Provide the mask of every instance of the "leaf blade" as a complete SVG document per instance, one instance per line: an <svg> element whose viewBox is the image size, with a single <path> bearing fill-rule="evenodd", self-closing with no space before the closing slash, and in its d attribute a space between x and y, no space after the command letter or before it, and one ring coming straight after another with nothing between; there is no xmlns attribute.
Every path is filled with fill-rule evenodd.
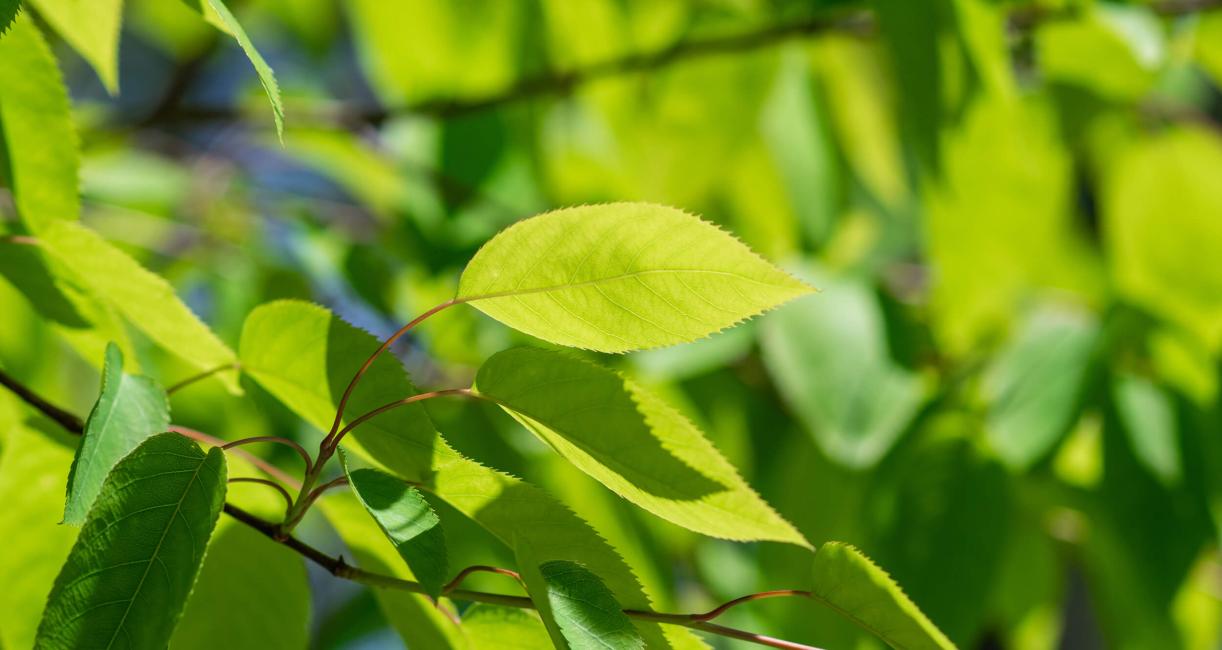
<svg viewBox="0 0 1222 650"><path fill-rule="evenodd" d="M666 520L710 536L738 540L774 540L809 546L805 539L758 496L730 464L692 423L664 402L612 371L558 352L523 347L504 351L490 357L477 374L475 390L497 403L566 459L622 497Z"/></svg>
<svg viewBox="0 0 1222 650"><path fill-rule="evenodd" d="M108 474L120 460L153 435L164 432L169 424L169 408L165 392L151 379L123 373L123 354L112 344L107 347L100 395L85 424L84 432L69 474L63 523L78 525L83 523Z"/></svg>
<svg viewBox="0 0 1222 650"><path fill-rule="evenodd" d="M648 204L619 203L562 209L524 220L499 233L475 254L461 276L456 300L469 303L490 316L514 328L550 342L606 352L620 352L675 344L700 339L811 291L809 287L769 264L731 235L681 210Z"/></svg>
<svg viewBox="0 0 1222 650"><path fill-rule="evenodd" d="M370 468L349 469L345 464L351 487L366 510L374 519L431 597L438 598L448 575L448 557L443 530L438 516L420 492L392 475Z"/></svg>
<svg viewBox="0 0 1222 650"><path fill-rule="evenodd" d="M37 648L76 648L101 638L113 640L124 634L130 648L166 647L202 564L204 548L218 519L225 495L225 469L222 451L213 448L206 455L193 442L168 432L149 439L121 462L110 475L94 508L54 585L37 636ZM151 580L155 561L165 581ZM196 489L204 501L187 498ZM180 520L182 524L179 534L171 535ZM187 513L192 513L196 521L193 525Z"/></svg>
<svg viewBox="0 0 1222 650"><path fill-rule="evenodd" d="M122 0L32 0L41 15L93 68L109 93L113 96L117 94L119 86L118 73L118 58L121 20L122 16Z"/></svg>

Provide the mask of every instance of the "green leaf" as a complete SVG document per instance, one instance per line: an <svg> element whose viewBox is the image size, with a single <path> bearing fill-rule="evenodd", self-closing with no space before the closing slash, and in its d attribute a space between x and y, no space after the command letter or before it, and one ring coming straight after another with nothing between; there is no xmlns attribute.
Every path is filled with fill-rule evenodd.
<svg viewBox="0 0 1222 650"><path fill-rule="evenodd" d="M479 369L474 389L499 405L569 461L624 498L669 521L706 535L735 540L773 540L808 546L807 541L748 486L733 467L691 422L664 402L614 372L558 352L532 348L516 348L495 354Z"/></svg>
<svg viewBox="0 0 1222 650"><path fill-rule="evenodd" d="M1182 475L1177 422L1174 404L1170 396L1153 382L1135 375L1123 374L1114 378L1111 387L1119 419L1134 451L1135 458L1154 476L1167 485L1173 485L1179 481Z"/></svg>
<svg viewBox="0 0 1222 650"><path fill-rule="evenodd" d="M898 650L953 650L954 646L903 592L891 577L854 547L838 542L828 542L821 546L815 555L812 594L817 601L833 609Z"/></svg>
<svg viewBox="0 0 1222 650"><path fill-rule="evenodd" d="M122 10L122 0L31 0L41 16L92 66L111 96L117 94L119 85L118 78L118 56Z"/></svg>
<svg viewBox="0 0 1222 650"><path fill-rule="evenodd" d="M464 457L447 444L434 429L427 413L417 404L395 409L373 419L353 432L360 444L345 437L345 448L402 479L418 483L512 547L516 537L533 542L542 560L563 559L579 562L599 575L626 608L649 608L652 604L625 561L593 528L559 501L535 486ZM280 301L258 307L247 319L240 348L243 370L303 419L322 430L330 427L339 396L355 371L380 342L318 307L302 302ZM349 403L350 419L371 408L416 393L398 362L384 355L373 364ZM686 629L665 629L649 622L638 627L652 648L697 648L695 637ZM380 561L390 566L403 564L369 518L354 501L352 506L372 532L345 539L377 539L391 556Z"/></svg>
<svg viewBox="0 0 1222 650"><path fill-rule="evenodd" d="M1042 73L1052 82L1076 85L1091 91L1106 99L1129 102L1136 101L1146 93L1155 80L1155 67L1138 59L1138 52L1104 19L1104 11L1089 11L1075 20L1055 21L1035 31L1036 52Z"/></svg>
<svg viewBox="0 0 1222 650"><path fill-rule="evenodd" d="M3 36L14 20L21 7L21 0L0 0L0 36Z"/></svg>
<svg viewBox="0 0 1222 650"><path fill-rule="evenodd" d="M395 547L353 493L333 492L318 501L323 513L340 537L360 568L409 580L416 578ZM404 591L387 589L375 589L373 594L386 619L409 647L434 648L463 648L462 628L455 625L441 608L452 608L445 600L437 607L425 596Z"/></svg>
<svg viewBox="0 0 1222 650"><path fill-rule="evenodd" d="M563 209L520 221L486 243L469 262L460 279L457 301L468 302L506 325L554 343L608 352L620 352L675 344L699 339L811 291L808 286L772 266L726 232L678 209L648 204L619 203Z"/></svg>
<svg viewBox="0 0 1222 650"><path fill-rule="evenodd" d="M37 626L55 579L77 536L78 528L58 525L62 510L62 496L72 458L72 446L24 424L10 431L0 459L0 537L4 541L4 551L0 556L0 646L9 649L34 647Z"/></svg>
<svg viewBox="0 0 1222 650"><path fill-rule="evenodd" d="M553 560L538 564L530 545L518 545L518 568L555 647L564 650L636 650L645 648L644 641L613 595L597 576L579 564L571 561Z"/></svg>
<svg viewBox="0 0 1222 650"><path fill-rule="evenodd" d="M1198 17L1194 41L1196 50L1195 55L1197 62L1212 79L1215 87L1222 87L1222 12L1206 12Z"/></svg>
<svg viewBox="0 0 1222 650"><path fill-rule="evenodd" d="M78 173L79 161L77 137L71 116L68 95L55 60L44 38L26 11L13 20L11 28L0 42L0 60L5 62L0 68L0 113L8 165L8 181L18 213L29 232L36 233L55 220L78 220L80 210Z"/></svg>
<svg viewBox="0 0 1222 650"><path fill-rule="evenodd" d="M228 518L219 524L209 544L201 572L170 642L171 650L207 650L221 648L228 650L298 650L309 646L310 590L303 558L245 525Z"/></svg>
<svg viewBox="0 0 1222 650"><path fill-rule="evenodd" d="M257 50L247 34L235 17L221 0L183 0L195 9L209 22L223 32L233 37L252 64L272 107L277 136L283 141L284 109L279 88L272 69Z"/></svg>
<svg viewBox="0 0 1222 650"><path fill-rule="evenodd" d="M375 469L361 468L348 471L349 482L355 494L411 569L418 580L432 597L437 598L448 576L448 558L443 530L440 525L440 519L420 492L400 479Z"/></svg>
<svg viewBox="0 0 1222 650"><path fill-rule="evenodd" d="M39 235L43 248L72 273L70 279L86 287L94 296L112 306L158 344L201 370L209 370L235 362L235 355L175 294L170 284L166 280L142 267L138 262L91 230L77 223L56 222ZM217 375L231 392L239 392L235 373L227 372Z"/></svg>
<svg viewBox="0 0 1222 650"><path fill-rule="evenodd" d="M462 618L462 628L472 650L534 650L548 647L551 642L542 621L535 613L528 610L482 604L476 604L465 611Z"/></svg>
<svg viewBox="0 0 1222 650"><path fill-rule="evenodd" d="M882 309L871 289L858 281L819 277L819 282L827 285L818 300L802 301L770 315L764 320L761 342L764 362L784 398L826 455L847 467L866 468L873 466L893 447L927 396L920 377L891 361Z"/></svg>
<svg viewBox="0 0 1222 650"><path fill-rule="evenodd" d="M68 477L67 497L64 512L64 523L78 525L84 522L91 506L101 491L104 480L118 462L147 439L166 430L169 424L169 407L165 393L152 379L123 373L123 355L114 344L107 347L100 394L86 422L83 436Z"/></svg>
<svg viewBox="0 0 1222 650"><path fill-rule="evenodd" d="M1222 185L1217 184L1213 170L1222 168L1222 137L1205 128L1180 127L1140 141L1111 166L1103 188L1103 228L1113 277L1120 295L1195 334L1214 352L1222 348L1222 303L1216 298L1222 294L1222 267L1198 262L1222 255L1222 200Z"/></svg>
<svg viewBox="0 0 1222 650"><path fill-rule="evenodd" d="M130 648L166 648L199 572L205 550L224 501L226 484L223 452L215 447L206 454L194 443L178 435L167 433L150 438L113 469L53 587L37 636L37 648L78 648L104 643L109 647L120 641Z"/></svg>
<svg viewBox="0 0 1222 650"><path fill-rule="evenodd" d="M1024 323L1016 338L1000 351L986 372L982 389L990 406L987 421L988 440L1003 461L1013 468L1025 469L1046 456L1060 441L1076 422L1081 399L1098 338L1098 326L1091 318L1071 312L1045 312L1036 314Z"/></svg>

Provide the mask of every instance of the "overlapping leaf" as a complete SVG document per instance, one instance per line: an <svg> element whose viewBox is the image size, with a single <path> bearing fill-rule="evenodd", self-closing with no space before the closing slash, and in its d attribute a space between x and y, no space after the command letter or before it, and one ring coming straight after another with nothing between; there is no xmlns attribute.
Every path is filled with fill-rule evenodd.
<svg viewBox="0 0 1222 650"><path fill-rule="evenodd" d="M96 645L111 647L118 643L133 649L166 647L199 572L205 550L224 501L226 483L223 453L217 448L205 454L193 442L169 432L149 439L114 467L104 486L75 545L54 584L37 634L36 647L65 650Z"/></svg>
<svg viewBox="0 0 1222 650"><path fill-rule="evenodd" d="M498 234L476 253L461 276L457 297L511 327L554 343L616 353L697 340L811 291L808 286L772 266L726 232L680 210L655 205L620 203L563 209L524 220Z"/></svg>
<svg viewBox="0 0 1222 650"><path fill-rule="evenodd" d="M821 546L814 558L812 595L819 602L835 610L898 650L953 650L954 646L903 592L890 576L852 546L836 542L830 542Z"/></svg>
<svg viewBox="0 0 1222 650"><path fill-rule="evenodd" d="M162 278L144 268L128 255L91 230L77 223L60 222L49 225L40 235L41 246L71 273L71 279L87 288L93 296L110 305L161 346L202 370L208 370L235 362L235 355L176 295L171 285ZM231 391L238 391L235 373L228 372L217 375Z"/></svg>
<svg viewBox="0 0 1222 650"><path fill-rule="evenodd" d="M18 15L0 43L0 110L3 114L3 137L8 163L9 183L18 214L29 231L36 233L54 220L77 220L80 211L78 179L79 158L77 137L70 113L68 94L51 51L29 13Z"/></svg>
<svg viewBox="0 0 1222 650"><path fill-rule="evenodd" d="M112 95L118 92L118 56L122 7L122 0L31 0L40 15L92 66L107 89Z"/></svg>
<svg viewBox="0 0 1222 650"><path fill-rule="evenodd" d="M101 491L103 483L114 466L124 457L153 435L164 432L169 424L169 410L165 392L150 378L128 374L123 371L123 356L116 345L107 347L100 394L86 422L84 433L69 474L67 496L64 513L64 523L78 525L84 522L91 506Z"/></svg>
<svg viewBox="0 0 1222 650"><path fill-rule="evenodd" d="M804 538L758 496L699 430L680 413L617 373L561 353L533 348L516 348L493 355L480 369L475 386L477 391L503 408L575 465L625 498L659 516L687 528L716 537L739 540L773 540L808 545Z"/></svg>
<svg viewBox="0 0 1222 650"><path fill-rule="evenodd" d="M0 36L3 36L15 18L21 7L21 0L0 0Z"/></svg>
<svg viewBox="0 0 1222 650"><path fill-rule="evenodd" d="M360 443L346 448L402 479L418 483L472 519L512 548L515 537L530 540L542 561L561 559L579 562L600 577L624 607L646 608L651 605L632 571L621 557L583 520L558 501L535 486L482 465L459 454L439 436L423 409L411 405L382 414L353 432ZM367 355L377 347L378 342L319 307L300 302L282 301L259 307L247 318L240 349L243 369L283 403L315 427L329 428L340 392ZM348 419L377 406L416 392L398 363L384 356L374 363L350 402ZM665 629L650 622L638 626L651 648L699 648L699 642L684 629ZM364 514L358 515L373 527L373 522Z"/></svg>

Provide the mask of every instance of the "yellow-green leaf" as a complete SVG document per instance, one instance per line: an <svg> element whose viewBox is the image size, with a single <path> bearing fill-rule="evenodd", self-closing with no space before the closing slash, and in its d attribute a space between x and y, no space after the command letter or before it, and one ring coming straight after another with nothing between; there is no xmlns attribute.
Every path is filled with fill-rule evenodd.
<svg viewBox="0 0 1222 650"><path fill-rule="evenodd" d="M677 344L702 338L811 291L808 286L771 265L725 231L680 210L651 204L617 203L563 209L524 220L498 234L478 251L462 274L456 300L467 302L511 327L554 343L608 352L619 352Z"/></svg>
<svg viewBox="0 0 1222 650"><path fill-rule="evenodd" d="M122 0L31 0L41 16L92 66L106 88L112 95L118 93L118 56L122 7Z"/></svg>

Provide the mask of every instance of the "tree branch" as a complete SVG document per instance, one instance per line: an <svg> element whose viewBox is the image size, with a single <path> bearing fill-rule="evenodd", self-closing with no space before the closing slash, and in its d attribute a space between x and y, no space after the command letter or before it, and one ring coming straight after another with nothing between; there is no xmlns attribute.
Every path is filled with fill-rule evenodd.
<svg viewBox="0 0 1222 650"><path fill-rule="evenodd" d="M420 583L363 570L346 563L342 557L333 557L286 533L284 526L260 518L230 503L225 503L223 509L225 513L274 541L285 546L324 569L336 577L380 588L396 589L428 596ZM790 650L821 650L814 647L711 623L710 619L739 604L764 598L783 596L808 596L809 592L793 590L780 590L739 597L703 614L675 614L633 609L622 610L629 618L666 624L683 626L709 633L742 640L765 646ZM529 597L493 593L455 588L460 581L473 571L488 571L515 576L515 571L479 566L465 569L447 585L447 596L453 599L534 610L534 605ZM83 435L83 424L80 419L46 401L6 374L0 371L0 382L28 404L54 420L71 433ZM223 446L224 441L193 430L171 426L171 430L215 446ZM320 495L325 488L338 483L332 482L319 488ZM232 479L238 481L251 479Z"/></svg>

